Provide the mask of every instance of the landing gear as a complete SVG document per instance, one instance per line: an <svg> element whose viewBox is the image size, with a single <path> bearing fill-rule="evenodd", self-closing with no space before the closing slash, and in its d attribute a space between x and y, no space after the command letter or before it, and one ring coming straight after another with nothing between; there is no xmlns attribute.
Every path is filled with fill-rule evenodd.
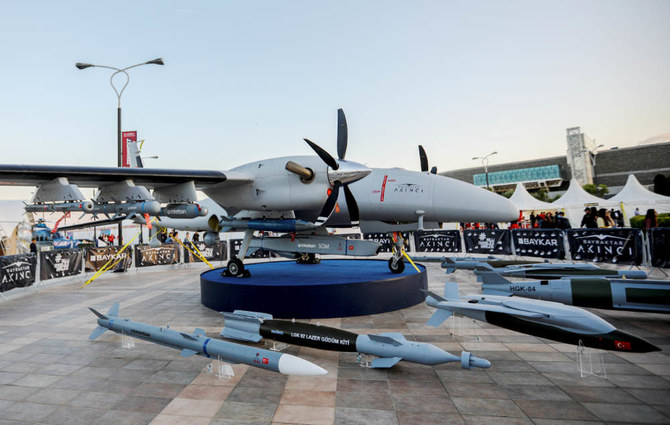
<svg viewBox="0 0 670 425"><path fill-rule="evenodd" d="M236 257L232 257L230 261L229 261L227 265L227 269L221 274L229 277L249 277L250 275L249 271L245 270L242 260Z"/></svg>
<svg viewBox="0 0 670 425"><path fill-rule="evenodd" d="M391 238L393 243L393 253L392 257L388 260L388 266L391 272L395 274L399 274L403 272L405 268L403 257L404 247L404 240L401 234L395 232L391 234Z"/></svg>
<svg viewBox="0 0 670 425"><path fill-rule="evenodd" d="M297 264L318 264L320 263L320 259L316 257L316 254L312 253L307 253L299 256L296 261Z"/></svg>
<svg viewBox="0 0 670 425"><path fill-rule="evenodd" d="M391 257L388 262L388 266L391 272L395 274L399 274L403 272L405 268L405 264L403 259L399 258Z"/></svg>

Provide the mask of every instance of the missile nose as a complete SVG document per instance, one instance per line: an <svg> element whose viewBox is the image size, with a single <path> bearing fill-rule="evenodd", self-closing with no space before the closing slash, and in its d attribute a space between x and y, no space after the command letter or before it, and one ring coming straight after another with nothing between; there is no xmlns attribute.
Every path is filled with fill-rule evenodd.
<svg viewBox="0 0 670 425"><path fill-rule="evenodd" d="M279 358L278 367L278 371L283 374L290 375L311 376L326 375L327 371L319 366L306 360L300 358L289 354L284 354Z"/></svg>

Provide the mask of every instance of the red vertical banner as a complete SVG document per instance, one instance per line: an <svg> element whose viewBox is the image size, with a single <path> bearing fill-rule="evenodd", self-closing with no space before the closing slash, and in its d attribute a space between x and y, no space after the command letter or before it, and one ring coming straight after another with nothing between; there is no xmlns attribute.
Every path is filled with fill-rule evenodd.
<svg viewBox="0 0 670 425"><path fill-rule="evenodd" d="M129 131L127 132L122 132L122 167L130 167L130 161L128 155L128 142L137 142L137 131Z"/></svg>

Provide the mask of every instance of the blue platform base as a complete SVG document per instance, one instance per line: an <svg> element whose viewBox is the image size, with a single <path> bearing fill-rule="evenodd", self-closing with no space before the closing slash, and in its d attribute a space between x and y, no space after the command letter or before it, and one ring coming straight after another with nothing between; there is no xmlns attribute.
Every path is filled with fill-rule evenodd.
<svg viewBox="0 0 670 425"><path fill-rule="evenodd" d="M203 305L216 311L231 312L235 309L269 313L278 318L326 318L358 316L388 312L409 307L425 301L425 294L420 290L427 289L426 267L419 265L420 274L409 263L402 274L391 274L385 260L322 260L320 264L298 264L293 261L249 264L244 267L252 273L250 278L225 277L221 275L222 268L201 273L201 301Z"/></svg>

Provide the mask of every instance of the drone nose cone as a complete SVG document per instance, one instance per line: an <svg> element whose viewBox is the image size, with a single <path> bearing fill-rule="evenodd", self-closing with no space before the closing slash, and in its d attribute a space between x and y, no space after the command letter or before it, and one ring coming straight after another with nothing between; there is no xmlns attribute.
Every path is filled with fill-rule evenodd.
<svg viewBox="0 0 670 425"><path fill-rule="evenodd" d="M502 196L484 189L475 187L468 183L443 176L435 185L434 202L439 211L439 221L450 222L466 221L471 222L503 222L516 220L519 216L519 209L513 202Z"/></svg>
<svg viewBox="0 0 670 425"><path fill-rule="evenodd" d="M660 351L662 349L641 338L620 330L616 330L606 335L606 337L612 342L614 350L618 351L627 352L644 353L656 351Z"/></svg>
<svg viewBox="0 0 670 425"><path fill-rule="evenodd" d="M338 166L337 170L331 169L328 170L328 177L331 184L334 184L335 181L339 181L343 184L351 183L359 180L371 173L371 169L362 164L350 161L338 160Z"/></svg>

